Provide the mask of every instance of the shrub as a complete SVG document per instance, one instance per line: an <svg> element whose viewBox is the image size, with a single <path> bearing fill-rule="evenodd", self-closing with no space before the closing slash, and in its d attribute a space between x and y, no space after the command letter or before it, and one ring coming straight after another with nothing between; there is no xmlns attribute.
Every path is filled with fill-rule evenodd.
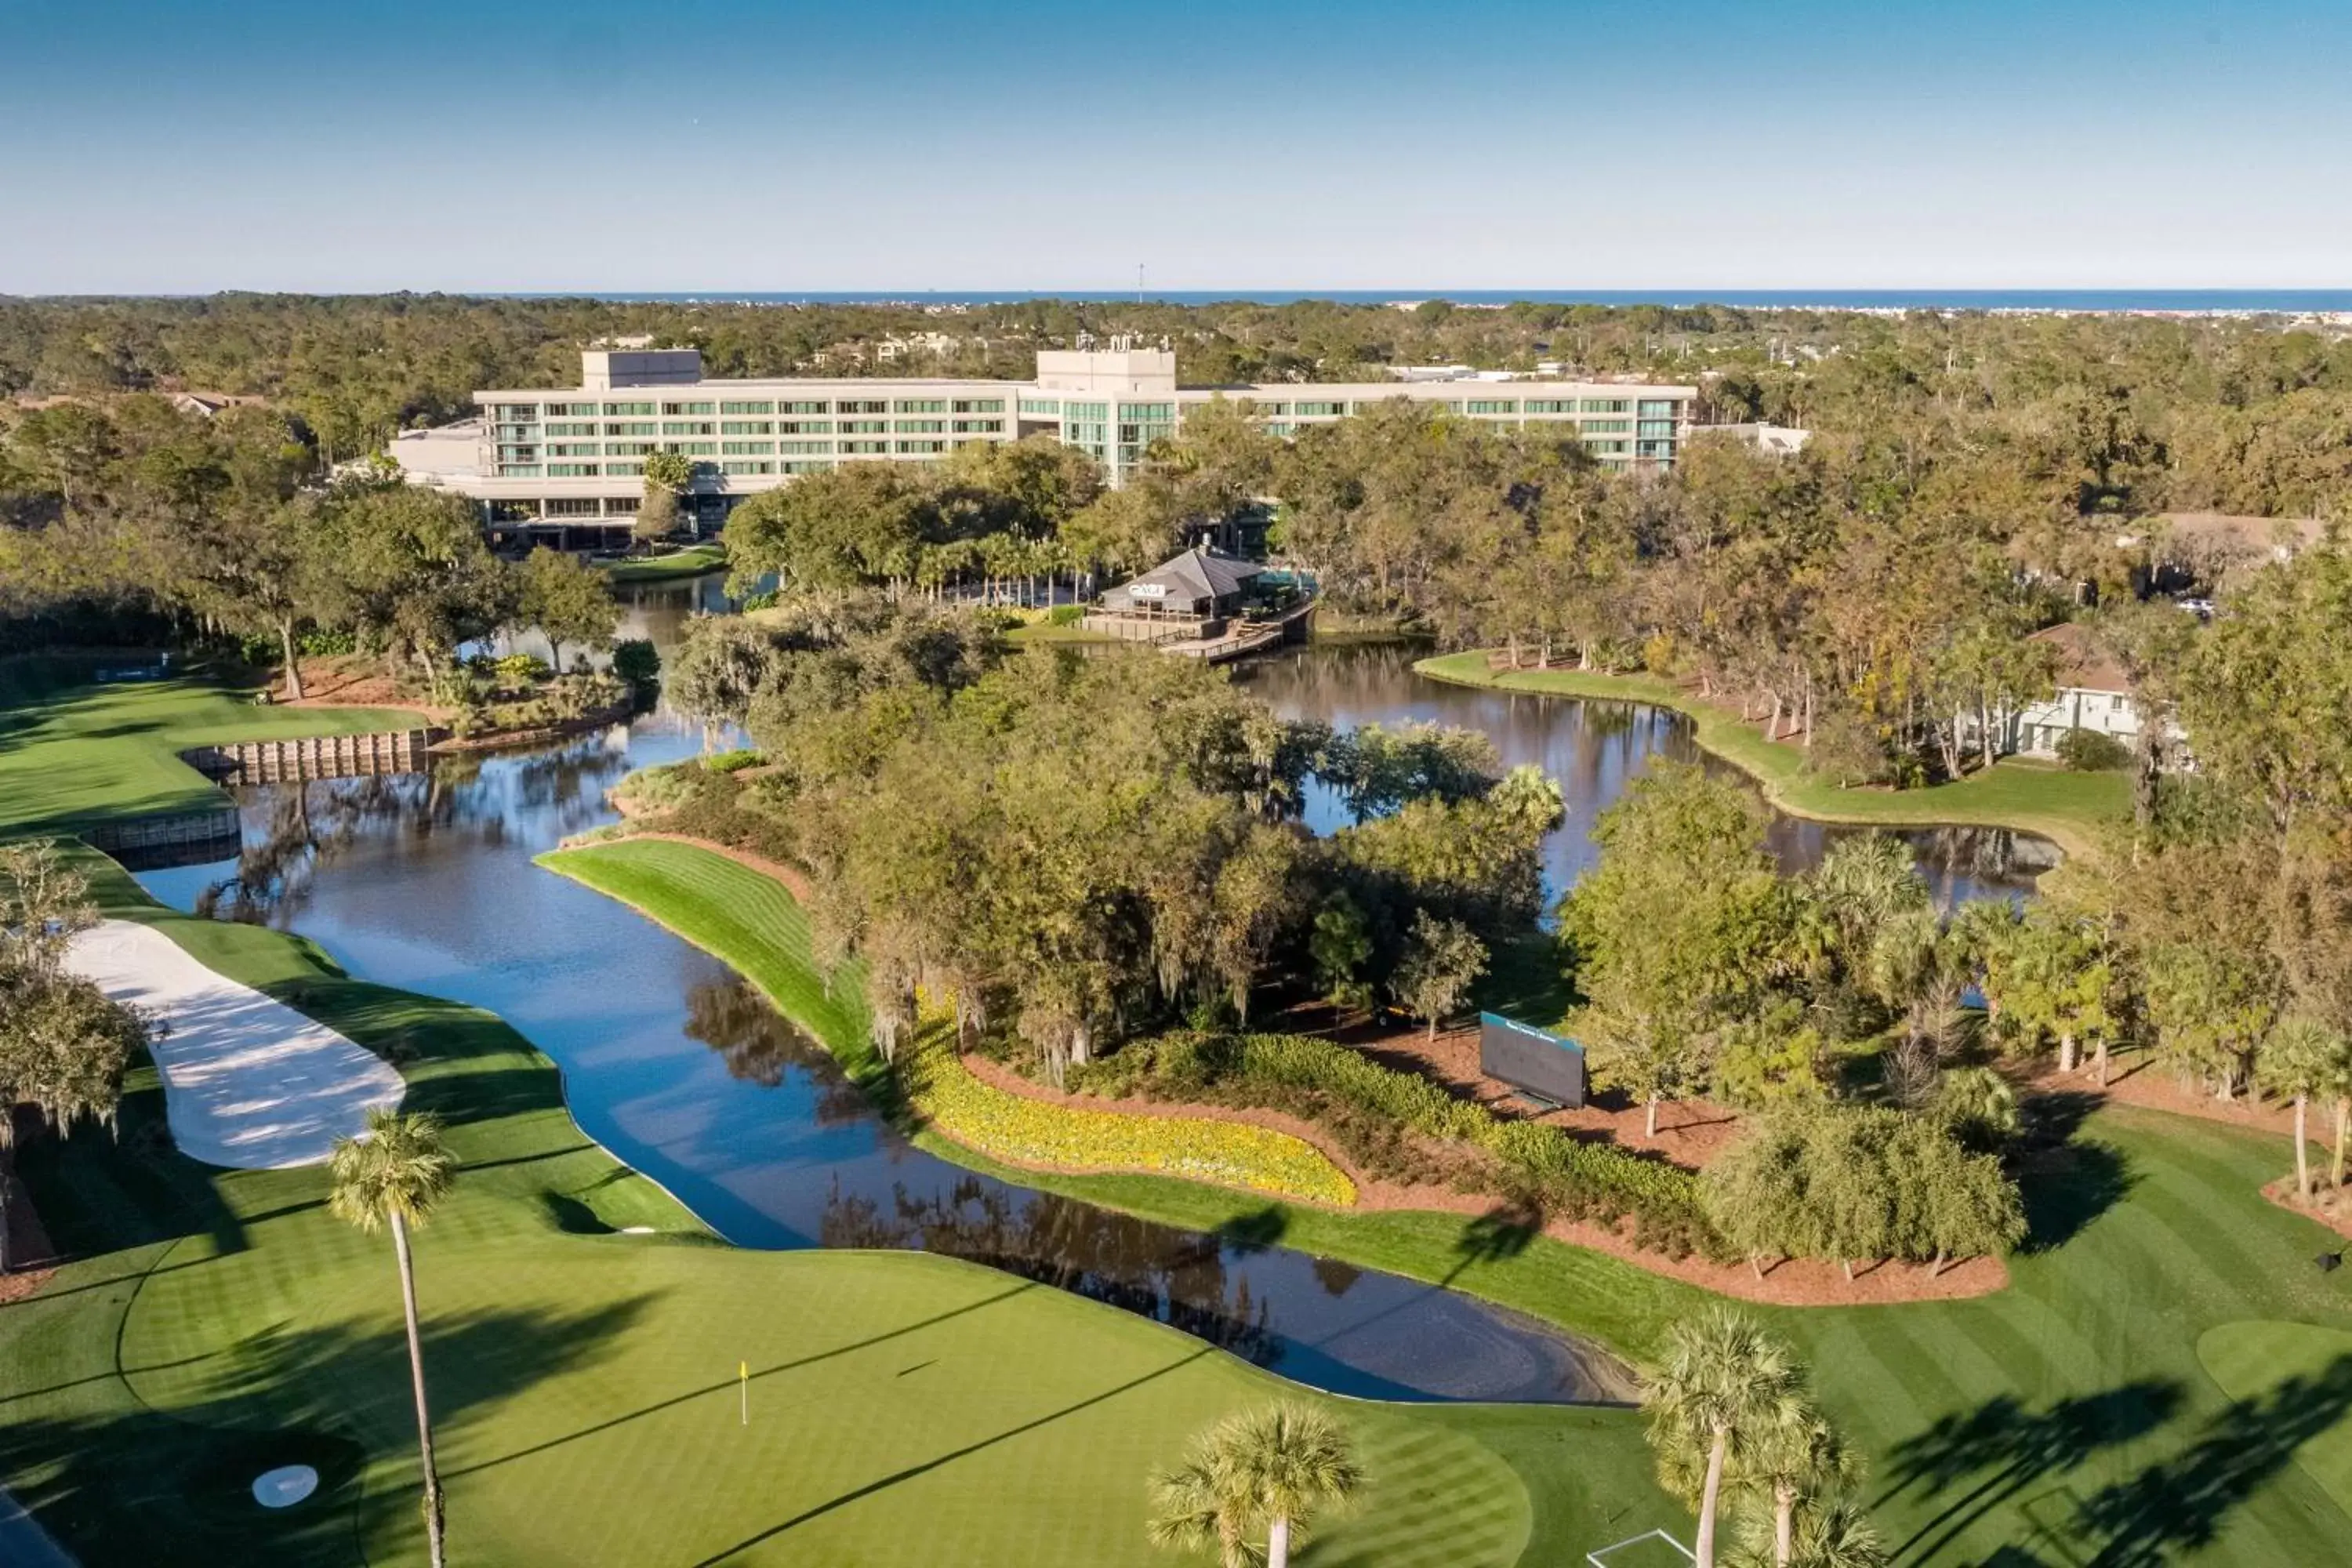
<svg viewBox="0 0 2352 1568"><path fill-rule="evenodd" d="M1057 626L1074 625L1081 621L1087 613L1087 606L1080 605L1063 605L1052 607L1044 618L1045 624Z"/></svg>
<svg viewBox="0 0 2352 1568"><path fill-rule="evenodd" d="M657 681L661 668L661 660L654 644L649 639L631 638L614 643L612 658L612 673L620 679L636 687L650 686Z"/></svg>
<svg viewBox="0 0 2352 1568"><path fill-rule="evenodd" d="M614 788L614 794L650 809L666 809L683 803L692 793L703 772L702 760L690 758L681 762L640 769L626 774Z"/></svg>
<svg viewBox="0 0 2352 1568"><path fill-rule="evenodd" d="M899 1064L900 1081L911 1108L926 1121L958 1142L995 1157L1023 1163L1170 1175L1340 1206L1356 1202L1355 1184L1327 1156L1301 1140L1270 1129L1206 1119L1150 1116L1079 1109L1028 1099L996 1089L972 1075L948 1043L945 1031L936 1027Z"/></svg>
<svg viewBox="0 0 2352 1568"><path fill-rule="evenodd" d="M1806 761L1810 772L1841 787L1885 783L1895 776L1895 764L1876 728L1861 716L1836 709L1818 716Z"/></svg>
<svg viewBox="0 0 2352 1568"><path fill-rule="evenodd" d="M1527 1198L1569 1218L1607 1225L1631 1218L1639 1243L1678 1258L1696 1250L1718 1256L1723 1247L1700 1206L1697 1180L1688 1173L1538 1122L1504 1120L1417 1074L1383 1068L1360 1052L1311 1036L1254 1034L1238 1038L1182 1031L1129 1045L1107 1059L1072 1070L1069 1085L1079 1091L1118 1096L1150 1092L1167 1099L1205 1099L1283 1110L1314 1121L1331 1132L1352 1157L1384 1173L1412 1180L1420 1173L1402 1134L1476 1149L1496 1162L1512 1197Z"/></svg>
<svg viewBox="0 0 2352 1568"><path fill-rule="evenodd" d="M2067 770L2085 773L2119 771L2128 766L2131 761L2130 749L2112 736L2080 727L2071 729L2058 741L2055 750L2058 759Z"/></svg>
<svg viewBox="0 0 2352 1568"><path fill-rule="evenodd" d="M313 628L301 634L297 639L298 651L304 656L321 657L351 655L358 651L357 637L348 631Z"/></svg>
<svg viewBox="0 0 2352 1568"><path fill-rule="evenodd" d="M552 673L551 668L546 661L530 654L511 652L490 662L490 671L502 689L520 690L545 681Z"/></svg>
<svg viewBox="0 0 2352 1568"><path fill-rule="evenodd" d="M751 767L761 765L765 762L764 753L755 749L746 748L718 753L703 759L702 766L710 773L728 774Z"/></svg>

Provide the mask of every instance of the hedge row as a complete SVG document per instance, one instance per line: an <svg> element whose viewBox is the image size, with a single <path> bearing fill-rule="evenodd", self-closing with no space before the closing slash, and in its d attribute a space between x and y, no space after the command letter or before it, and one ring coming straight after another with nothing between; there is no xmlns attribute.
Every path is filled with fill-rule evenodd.
<svg viewBox="0 0 2352 1568"><path fill-rule="evenodd" d="M1677 1257L1696 1251L1718 1257L1725 1249L1700 1205L1697 1178L1676 1167L1583 1140L1549 1124L1502 1119L1419 1075L1382 1067L1357 1051L1315 1037L1264 1034L1233 1037L1186 1032L1129 1045L1102 1062L1076 1070L1074 1085L1099 1094L1149 1093L1170 1100L1200 1095L1285 1110L1327 1124L1368 1116L1433 1140L1470 1145L1493 1157L1509 1191L1498 1195L1532 1200L1564 1217L1609 1224L1631 1218L1640 1243Z"/></svg>
<svg viewBox="0 0 2352 1568"><path fill-rule="evenodd" d="M1349 1176L1310 1143L1271 1129L1205 1119L1146 1116L1073 1108L1014 1095L985 1083L971 1073L935 1028L900 1058L897 1070L909 1104L922 1120L961 1144L1004 1160L1098 1171L1122 1171L1174 1176L1341 1206L1353 1205L1358 1194Z"/></svg>

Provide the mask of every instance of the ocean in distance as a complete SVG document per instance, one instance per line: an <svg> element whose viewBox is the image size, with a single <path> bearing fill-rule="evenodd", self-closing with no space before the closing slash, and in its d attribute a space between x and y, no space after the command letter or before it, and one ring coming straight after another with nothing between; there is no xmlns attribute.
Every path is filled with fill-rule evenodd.
<svg viewBox="0 0 2352 1568"><path fill-rule="evenodd" d="M1145 289L1139 297L1154 303L1197 305L1244 301L1273 306L1310 300L1370 305L1442 299L1464 306L1497 306L1523 302L1615 306L1715 304L1738 308L1863 310L1936 310L2025 311L2304 314L2352 312L2352 289L1461 289L1402 288L1391 289ZM1033 300L1127 301L1139 298L1137 291L1098 288L1054 290L898 290L782 291L707 289L670 291L568 291L511 295L520 298L591 298L618 301L673 303L985 305Z"/></svg>

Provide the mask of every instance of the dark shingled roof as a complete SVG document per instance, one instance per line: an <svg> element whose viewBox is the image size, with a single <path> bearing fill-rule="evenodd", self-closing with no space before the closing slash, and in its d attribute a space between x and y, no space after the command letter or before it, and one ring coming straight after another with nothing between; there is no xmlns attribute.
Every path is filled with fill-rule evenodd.
<svg viewBox="0 0 2352 1568"><path fill-rule="evenodd" d="M1258 566L1194 547L1134 580L1129 585L1160 584L1187 599L1221 598L1240 591L1262 574Z"/></svg>

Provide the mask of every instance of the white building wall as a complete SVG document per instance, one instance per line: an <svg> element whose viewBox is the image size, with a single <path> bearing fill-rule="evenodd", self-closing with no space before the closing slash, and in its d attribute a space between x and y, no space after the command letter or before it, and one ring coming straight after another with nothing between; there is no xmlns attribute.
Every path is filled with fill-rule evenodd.
<svg viewBox="0 0 2352 1568"><path fill-rule="evenodd" d="M474 394L479 421L400 438L393 454L413 479L468 493L498 513L525 514L576 529L625 528L642 496L642 458L656 447L677 449L698 462L695 495L710 512L799 475L853 461L934 461L961 444L1048 433L1094 455L1114 486L1124 482L1152 442L1174 434L1188 413L1221 399L1247 400L1278 437L1352 416L1377 403L1399 397L1486 424L1574 426L1601 462L1616 467L1667 467L1688 429L1696 388L1637 384L1490 380L1177 387L1171 351L1126 349L1041 352L1034 382L861 377L703 380L695 350L593 350L583 354L583 384L575 388L489 389ZM475 451L470 473L456 454L469 440Z"/></svg>

